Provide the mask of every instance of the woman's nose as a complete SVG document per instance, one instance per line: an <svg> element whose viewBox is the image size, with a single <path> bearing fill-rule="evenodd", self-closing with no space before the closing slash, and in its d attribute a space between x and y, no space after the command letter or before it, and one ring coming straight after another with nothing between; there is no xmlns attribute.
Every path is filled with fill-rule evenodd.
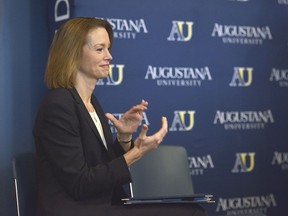
<svg viewBox="0 0 288 216"><path fill-rule="evenodd" d="M105 60L107 60L111 61L113 58L109 50L107 50L105 54Z"/></svg>

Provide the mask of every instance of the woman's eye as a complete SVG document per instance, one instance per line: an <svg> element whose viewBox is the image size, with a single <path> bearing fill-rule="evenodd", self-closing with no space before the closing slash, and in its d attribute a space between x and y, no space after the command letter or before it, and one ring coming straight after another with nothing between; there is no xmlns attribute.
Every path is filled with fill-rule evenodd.
<svg viewBox="0 0 288 216"><path fill-rule="evenodd" d="M102 52L103 50L103 48L97 48L96 51L98 52Z"/></svg>

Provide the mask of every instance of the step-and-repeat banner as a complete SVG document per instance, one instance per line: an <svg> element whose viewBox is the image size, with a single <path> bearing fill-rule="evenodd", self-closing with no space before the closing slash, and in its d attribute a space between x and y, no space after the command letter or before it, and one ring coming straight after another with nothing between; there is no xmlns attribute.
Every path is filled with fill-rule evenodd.
<svg viewBox="0 0 288 216"><path fill-rule="evenodd" d="M194 186L196 193L207 192L214 194L216 203L204 206L211 215L286 216L288 211L288 45L288 0L147 0L143 1L127 0L50 0L49 22L51 38L58 27L71 17L86 16L104 18L110 22L114 31L114 42L112 50L113 59L109 77L98 82L95 93L103 105L106 112L110 112L119 117L132 106L140 102L142 98L149 102L149 109L143 115L143 123L149 124L149 134L156 132L161 125L161 116L167 116L169 123L169 132L163 144L181 145L187 149L189 155L188 159ZM115 130L111 125L111 129L115 134Z"/></svg>

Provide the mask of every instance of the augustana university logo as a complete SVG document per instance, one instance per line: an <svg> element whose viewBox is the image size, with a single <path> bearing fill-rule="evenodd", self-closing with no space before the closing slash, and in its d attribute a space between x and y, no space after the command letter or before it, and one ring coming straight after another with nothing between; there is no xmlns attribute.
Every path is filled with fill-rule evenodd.
<svg viewBox="0 0 288 216"><path fill-rule="evenodd" d="M179 111L174 111L174 117L170 129L169 127L169 131L189 131L193 129L194 125L194 121L195 111L190 111L192 110L186 111L181 111L177 110Z"/></svg>
<svg viewBox="0 0 288 216"><path fill-rule="evenodd" d="M265 125L274 123L274 119L272 113L272 111L268 109L269 110L261 111L223 111L217 110L215 116L213 124L218 124L223 125L225 130L247 130L260 129L264 129Z"/></svg>
<svg viewBox="0 0 288 216"><path fill-rule="evenodd" d="M251 85L252 83L252 79L253 79L252 75L253 69L252 67L234 67L234 73L231 81L229 85L232 87L247 87Z"/></svg>
<svg viewBox="0 0 288 216"><path fill-rule="evenodd" d="M166 39L169 41L175 41L186 42L190 41L193 35L193 22L189 21L172 21L172 26L170 34L168 38Z"/></svg>
<svg viewBox="0 0 288 216"><path fill-rule="evenodd" d="M277 203L274 194L268 194L266 195L251 196L245 197L223 198L219 197L216 209L216 212L221 212L221 215L232 215L236 216L249 215L267 215L267 212L268 208L277 207Z"/></svg>
<svg viewBox="0 0 288 216"><path fill-rule="evenodd" d="M212 169L214 168L214 164L212 158L210 154L203 156L195 156L188 157L189 166L190 170L190 174L194 176L201 175L205 174L204 173L204 170L209 169L209 168Z"/></svg>
<svg viewBox="0 0 288 216"><path fill-rule="evenodd" d="M240 173L246 172L244 173L250 172L254 169L255 165L255 152L250 152L248 153L236 153L236 158L234 166L231 172L233 173L237 173L242 172Z"/></svg>
<svg viewBox="0 0 288 216"><path fill-rule="evenodd" d="M108 18L107 19L112 27L114 35L113 34L114 38L123 39L136 39L137 34L145 33L149 33L148 32L144 19L138 19L134 20L130 19Z"/></svg>
<svg viewBox="0 0 288 216"><path fill-rule="evenodd" d="M109 71L109 75L105 79L101 79L97 81L97 85L117 86L118 85L122 84L123 80L123 73L125 65L119 64L115 65L111 64L110 67Z"/></svg>
<svg viewBox="0 0 288 216"><path fill-rule="evenodd" d="M278 82L280 87L288 87L288 69L279 69L273 68L271 73L270 76L269 81L272 82Z"/></svg>
<svg viewBox="0 0 288 216"><path fill-rule="evenodd" d="M145 76L145 80L155 80L157 84L157 86L162 86L160 87L166 86L173 87L171 86L182 87L200 87L204 81L211 81L212 77L209 69L207 66L199 68L183 67L158 67L150 65L148 65L147 71Z"/></svg>
<svg viewBox="0 0 288 216"><path fill-rule="evenodd" d="M244 26L228 25L224 25L216 23L215 22L214 27L212 33L212 37L216 37L221 38L223 43L227 44L231 44L252 45L262 45L265 39L266 40L273 40L272 35L269 26L262 26L264 27L256 26Z"/></svg>

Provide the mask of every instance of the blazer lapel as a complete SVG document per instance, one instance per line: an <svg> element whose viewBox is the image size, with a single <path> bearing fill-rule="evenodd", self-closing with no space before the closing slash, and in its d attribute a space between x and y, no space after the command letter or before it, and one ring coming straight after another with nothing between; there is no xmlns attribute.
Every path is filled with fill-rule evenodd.
<svg viewBox="0 0 288 216"><path fill-rule="evenodd" d="M73 97L78 105L80 112L84 115L87 122L99 141L100 143L101 141L102 146L106 149L103 142L101 137L91 117L82 100L80 96L75 88L70 88L72 89L68 89L71 93Z"/></svg>

